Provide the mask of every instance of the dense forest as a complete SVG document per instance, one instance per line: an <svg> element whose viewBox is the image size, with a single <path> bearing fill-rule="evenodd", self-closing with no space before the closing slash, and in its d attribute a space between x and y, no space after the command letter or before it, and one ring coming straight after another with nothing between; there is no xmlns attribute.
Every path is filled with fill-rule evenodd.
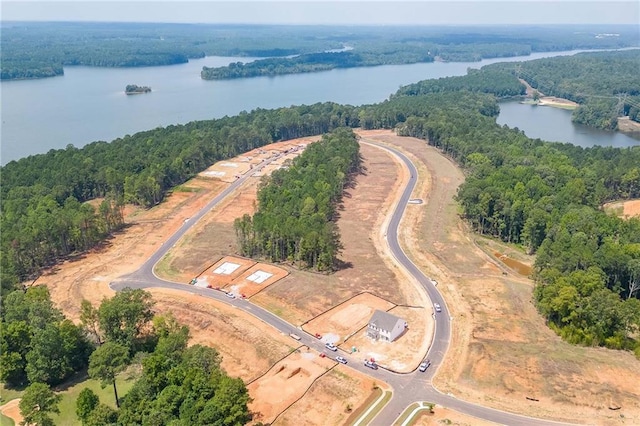
<svg viewBox="0 0 640 426"><path fill-rule="evenodd" d="M607 49L638 46L637 29L633 26L552 26L452 27L435 26L427 27L375 27L230 25L210 24L37 22L3 22L1 27L0 76L2 80L48 77L62 75L66 66L80 65L102 67L135 67L177 64L211 55L268 58L275 58L273 66L281 74L287 72L308 72L314 69L321 70L341 64L361 64L352 66L411 63L434 60L453 61L477 61L483 58L506 57L529 54L533 52L581 49ZM320 63L312 55L303 66L287 56L329 53L346 45L353 48L354 59L326 59ZM239 65L232 70L206 72L218 76L213 78L233 78L241 74ZM241 72L250 75L275 75L273 69L267 73L252 66L249 70ZM616 33L618 37L603 37L597 35Z"/></svg>
<svg viewBox="0 0 640 426"><path fill-rule="evenodd" d="M89 249L123 226L122 209L125 202L150 207L162 201L167 191L185 181L215 162L275 141L325 133L340 126L357 126L357 111L352 107L327 103L274 110L259 110L221 119L195 122L137 133L111 142L95 142L80 149L70 147L13 161L2 167L1 208L1 234L2 290L10 289L14 284L34 277L44 267L55 263L69 254ZM103 200L98 203L86 203L95 199Z"/></svg>
<svg viewBox="0 0 640 426"><path fill-rule="evenodd" d="M466 76L450 77L422 81L402 87L394 96L409 96L455 90L465 90L490 93L502 98L525 95L525 87L518 79L524 80L544 95L569 99L579 104L572 117L572 121L602 129L617 130L617 117L628 116L632 120L640 122L640 75L637 71L640 60L640 48L626 51L610 52L587 52L569 56L539 59L530 61L499 63L485 66L480 69L469 69Z"/></svg>
<svg viewBox="0 0 640 426"><path fill-rule="evenodd" d="M600 205L610 200L640 198L640 147L621 149L606 147L581 148L568 144L554 144L527 138L520 130L497 126L495 119L500 109L496 99L506 90L522 90L509 82L503 69L498 66L470 72L468 76L421 83L411 89L401 88L396 95L379 104L356 107L328 103L271 110L258 110L218 120L201 121L143 132L108 143L97 142L78 149L57 150L13 162L2 168L2 287L5 294L17 284L69 254L89 248L122 224L121 205L128 202L149 206L161 201L168 191L213 162L274 141L326 133L339 127L394 128L401 135L417 137L442 150L464 168L468 175L457 196L465 219L476 232L521 246L537 256L535 268L535 299L539 310L558 333L571 342L634 349L640 355L637 338L640 326L640 219L626 221L604 214ZM310 262L292 253L301 253L282 238L270 239L271 224L278 213L261 224L259 240L239 229L244 242L268 257L282 249L280 258L300 262ZM320 209L318 194L331 194L319 188L308 198L302 178L292 184L305 197L287 205L291 212ZM98 197L106 197L98 210L85 201ZM263 193L264 201L281 196L270 189ZM284 171L276 177L284 182L291 178ZM329 178L312 168L331 188ZM620 52L622 62L630 53Z"/></svg>
<svg viewBox="0 0 640 426"><path fill-rule="evenodd" d="M234 225L239 243L240 251L244 256L268 258L272 262L287 262L320 271L331 271L336 269L341 246L339 233L336 223L336 208L342 197L344 188L348 185L353 174L360 170L359 146L352 129L338 129L331 133L325 134L321 140L308 146L303 153L284 168L273 172L271 176L264 178L259 187L257 212L253 216L245 215L235 221Z"/></svg>
<svg viewBox="0 0 640 426"><path fill-rule="evenodd" d="M487 67L510 71L527 82L534 88L548 96L554 96L571 100L579 104L572 117L572 121L595 127L610 130L617 130L617 118L624 115L629 116L632 120L640 122L640 74L637 69L640 62L640 48L617 52L588 52L570 56L554 58L553 62L548 58L531 61L508 64L494 64Z"/></svg>
<svg viewBox="0 0 640 426"><path fill-rule="evenodd" d="M0 379L9 387L26 387L19 406L26 424L53 425L52 413L59 413L58 403L61 397L50 388L86 371L89 377L100 380L103 386L113 387L117 411L101 401L88 387L81 391L76 402L78 419L86 426L149 424L198 424L245 425L251 418L248 409L249 395L242 380L229 377L220 367L220 357L215 349L198 345L187 347L190 329L178 323L171 315L155 315L150 294L141 290L126 289L95 307L86 300L82 302L81 326L77 326L63 316L62 312L53 306L46 287L36 286L10 292L2 301L1 322L3 332L0 336ZM139 365L141 373L125 397L118 397L115 377L133 363Z"/></svg>
<svg viewBox="0 0 640 426"><path fill-rule="evenodd" d="M406 49L387 53L374 54L370 52L357 53L348 51L344 52L325 52L299 55L291 58L271 58L258 60L248 63L236 62L223 67L203 67L201 77L206 80L227 79L263 76L270 76L331 70L337 68L347 68L382 65L387 64L405 64L423 62L433 62L433 58L428 52L418 49L410 51Z"/></svg>
<svg viewBox="0 0 640 426"><path fill-rule="evenodd" d="M449 97L426 95L434 104L422 117L411 116L397 126L398 134L423 138L450 156L466 169L468 175L457 196L465 218L476 232L523 246L531 253L537 253L535 268L535 299L539 310L562 337L574 343L633 349L640 358L640 344L637 340L640 322L640 219L624 220L605 214L600 207L606 200L640 198L640 147L621 149L602 147L585 149L568 144L553 144L528 138L516 129L497 126L490 110L476 111L467 108L456 97L459 93L451 92ZM387 102L386 108L393 111L393 104L404 99L400 97Z"/></svg>

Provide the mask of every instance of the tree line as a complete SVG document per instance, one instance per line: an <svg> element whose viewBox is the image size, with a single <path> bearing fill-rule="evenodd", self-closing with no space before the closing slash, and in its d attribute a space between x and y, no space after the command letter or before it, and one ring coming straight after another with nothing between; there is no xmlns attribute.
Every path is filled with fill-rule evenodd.
<svg viewBox="0 0 640 426"><path fill-rule="evenodd" d="M535 303L553 329L569 342L591 345L600 345L620 349L633 349L640 358L640 344L636 337L640 327L640 219L623 220L602 211L601 206L606 201L640 197L640 147L623 149L603 147L585 149L567 144L553 144L528 138L517 129L497 126L494 117L471 111L453 99L439 98L439 109L433 109L422 117L410 117L396 128L400 135L419 137L442 150L465 168L467 176L457 195L464 217L476 232L508 242L519 244L531 253L537 253L535 265Z"/></svg>
<svg viewBox="0 0 640 426"><path fill-rule="evenodd" d="M149 206L162 200L168 190L214 162L274 141L326 133L338 127L395 128L398 134L423 138L459 163L466 171L468 177L457 193L464 217L476 232L520 245L532 253L538 253L535 270L537 307L553 327L570 342L628 348L635 347L639 323L637 263L640 240L638 219L624 221L607 215L599 208L606 201L640 197L640 148L582 147L530 139L517 129L497 126L495 119L499 111L496 95L502 90L504 74L496 65L496 80L491 79L491 68L459 79L445 79L424 86L440 88L412 96L404 89L382 103L357 107L328 103L271 110L258 110L223 119L194 122L183 126L171 126L121 138L110 144L98 142L79 149L71 147L10 163L2 169L2 287L6 293L16 283L36 274L43 266L54 263L70 250L80 251L105 237L108 219L115 228L120 224L118 209L125 201ZM261 257L282 250L280 258L289 260L296 247L283 249L281 233L267 246L260 246ZM108 203L99 214L84 200L107 195ZM320 205L314 194L305 206L306 197L290 211L295 213L306 207L310 212ZM589 286L576 288L579 274L588 274ZM267 221L261 224L260 238L267 238ZM314 188L317 193L327 194L323 188ZM309 261L293 256L293 262ZM606 299L606 310L599 304Z"/></svg>
<svg viewBox="0 0 640 426"><path fill-rule="evenodd" d="M487 70L498 69L509 72L516 76L525 80L534 88L546 95L569 99L580 105L573 113L572 120L577 123L608 130L617 130L617 118L624 115L635 121L639 121L640 105L640 77L637 70L640 59L640 50L634 50L607 52L587 52L570 56L547 58L524 62L495 64L482 68Z"/></svg>
<svg viewBox="0 0 640 426"><path fill-rule="evenodd" d="M235 220L234 226L237 234L240 251L244 256L266 258L273 262L287 262L320 271L333 271L337 266L337 257L342 247L336 223L336 207L342 198L343 190L354 174L360 170L359 146L352 130L343 128L324 135L320 141L309 145L304 152L284 168L273 172L270 177L265 177L259 186L257 211L253 216L247 215Z"/></svg>
<svg viewBox="0 0 640 426"><path fill-rule="evenodd" d="M3 23L0 74L2 80L49 77L63 74L63 66L130 67L159 66L185 63L189 60L212 55L225 56L282 56L342 47L340 42L321 37L309 28L230 25L219 25L151 23L13 22Z"/></svg>
<svg viewBox="0 0 640 426"><path fill-rule="evenodd" d="M1 321L3 332L0 336L0 379L9 387L26 387L19 406L26 424L54 425L51 414L59 413L60 396L51 388L85 371L89 377L99 380L103 387L112 385L117 409L113 409L88 388L81 390L76 402L76 414L84 426L148 424L198 424L245 425L251 418L247 405L250 399L243 380L229 377L220 367L221 358L215 349L198 345L188 346L189 328L178 323L171 315L156 315L153 310L154 304L149 293L139 290L126 289L95 307L85 299L82 303L81 325L77 326L63 316L62 312L53 306L46 286L36 286L23 290L15 290L3 299ZM118 396L115 378L131 364L141 365L141 374L125 397Z"/></svg>
<svg viewBox="0 0 640 426"><path fill-rule="evenodd" d="M548 96L553 96L568 99L578 103L579 107L573 112L572 121L594 127L609 130L617 130L617 118L624 115L635 121L640 121L640 78L635 71L640 60L640 49L614 52L587 52L575 55L541 59L523 62L514 62L491 64L478 69L468 69L466 76L457 76L426 80L402 87L393 96L414 96L422 94L464 90L478 92L490 93L500 98L506 98L525 95L526 89L519 79L523 79L534 88Z"/></svg>
<svg viewBox="0 0 640 426"><path fill-rule="evenodd" d="M96 142L79 149L72 146L11 162L1 168L3 183L0 192L3 201L0 207L2 287L5 292L17 283L34 277L45 267L52 265L71 254L85 251L99 243L124 225L122 210L126 203L150 207L162 201L170 189L191 178L213 163L276 141L324 133L341 126L358 126L357 111L352 107L326 103L273 110L260 109L234 117L194 122L183 125L160 128L117 139L110 143ZM103 200L98 203L87 203L93 199Z"/></svg>
<svg viewBox="0 0 640 426"><path fill-rule="evenodd" d="M485 58L508 57L528 54L532 52L580 49L606 49L638 46L637 29L633 26L568 26L481 28L475 27L357 27L237 25L205 24L44 22L4 22L2 28L2 48L0 52L0 78L4 80L49 77L63 74L65 66L136 67L178 64L207 56L275 57L280 58L294 55L317 54L341 48L346 45L353 47L362 65L400 64L429 61L435 58L445 61L477 61ZM327 63L294 67L284 58L277 72L306 72L327 69ZM593 37L599 33L617 33L618 37Z"/></svg>
<svg viewBox="0 0 640 426"><path fill-rule="evenodd" d="M406 64L424 62L433 62L433 57L427 52L420 50L409 52L400 50L376 54L369 52L329 52L302 54L293 57L261 59L246 63L236 62L220 67L208 67L204 66L201 72L201 79L212 80L293 74L323 71L339 68L348 68L372 66L387 64Z"/></svg>

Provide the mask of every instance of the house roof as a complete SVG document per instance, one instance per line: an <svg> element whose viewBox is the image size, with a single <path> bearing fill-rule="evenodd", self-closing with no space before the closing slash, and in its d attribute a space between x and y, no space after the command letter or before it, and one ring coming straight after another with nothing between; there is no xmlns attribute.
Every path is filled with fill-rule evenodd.
<svg viewBox="0 0 640 426"><path fill-rule="evenodd" d="M376 310L368 323L380 329L389 331L394 328L398 321L405 322L402 318L396 316L384 311Z"/></svg>

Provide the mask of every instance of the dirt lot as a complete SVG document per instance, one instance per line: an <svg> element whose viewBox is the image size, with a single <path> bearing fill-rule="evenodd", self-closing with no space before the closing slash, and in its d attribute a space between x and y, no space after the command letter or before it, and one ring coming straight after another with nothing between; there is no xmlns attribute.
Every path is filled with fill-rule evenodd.
<svg viewBox="0 0 640 426"><path fill-rule="evenodd" d="M638 139L638 144L640 144L640 123L630 120L628 116L626 117L618 117L618 130L629 135Z"/></svg>
<svg viewBox="0 0 640 426"><path fill-rule="evenodd" d="M190 344L200 344L216 348L222 356L222 366L231 376L239 377L248 382L262 374L296 347L295 343L290 337L283 335L254 317L245 315L228 305L198 295L166 289L150 289L156 304L156 309L161 312L171 312L182 323L189 325L191 333Z"/></svg>
<svg viewBox="0 0 640 426"><path fill-rule="evenodd" d="M488 255L478 248L475 239L460 220L452 197L463 178L462 173L446 158L422 141L410 138L396 138L390 132L378 131L367 133L380 140L387 140L405 148L425 164L420 170L421 177L426 169L430 176L425 196L431 201L420 210L410 209L406 223L411 224L411 231L404 233L404 243L415 262L439 281L438 287L444 294L453 318L453 339L446 359L433 382L442 392L450 392L460 398L481 404L529 415L593 424L640 424L640 362L627 352L573 346L561 341L545 324L531 303L532 281L509 271L505 277L494 256ZM414 213L420 213L424 219L416 224ZM538 398L539 402L526 401L527 396ZM608 406L620 406L621 410L611 411ZM503 247L502 252L509 253L510 247Z"/></svg>
<svg viewBox="0 0 640 426"><path fill-rule="evenodd" d="M408 208L401 237L414 262L438 281L453 317L453 340L445 362L433 381L439 389L469 401L530 415L600 424L640 424L640 364L630 353L567 345L548 329L531 304L532 282L510 272L505 277L495 258L484 253L459 219L452 197L464 176L451 162L420 140L397 137L390 131L362 132L368 138L395 143L417 161L422 183L414 195L431 202ZM383 237L375 231L383 224L385 211L393 201L398 187L406 176L384 151L362 144L365 169L345 196L338 224L342 234L344 269L332 275L295 271L251 299L298 325L365 290L398 304L427 304L381 250ZM69 317L77 319L82 297L95 303L112 294L107 282L138 268L167 236L228 184L215 179L198 177L174 192L166 201L150 210L132 210L126 217L130 226L98 250L55 268L35 282L49 285L53 299ZM242 314L193 295L153 291L159 311L169 311L191 326L193 342L215 345L224 357L223 368L247 381L258 376L291 348L291 339L269 331ZM259 178L249 179L240 199L228 198L222 206L203 218L163 263L161 274L185 283L217 259L234 254L236 245L232 219L248 211ZM308 393L299 403L311 407L328 397L328 390ZM327 412L337 413L344 405L342 397ZM526 401L525 396L537 397L539 402ZM609 405L622 407L617 411L608 410Z"/></svg>
<svg viewBox="0 0 640 426"><path fill-rule="evenodd" d="M640 200L627 200L623 201L619 201L605 204L604 207L605 211L611 212L619 217L627 219L627 218L636 217L640 216Z"/></svg>
<svg viewBox="0 0 640 426"><path fill-rule="evenodd" d="M0 412L7 417L11 418L17 426L22 422L23 418L20 412L19 404L21 399L19 397L8 402L0 407Z"/></svg>
<svg viewBox="0 0 640 426"><path fill-rule="evenodd" d="M432 414L427 411L421 411L420 414L416 415L413 426L432 426L439 425L462 426L487 426L498 425L495 423L483 420L456 412L440 406L436 406L434 409L434 413Z"/></svg>
<svg viewBox="0 0 640 426"><path fill-rule="evenodd" d="M337 364L332 359L319 357L317 352L306 350L302 348L276 364L264 375L247 386L253 401L248 406L253 415L253 420L265 423L271 423L278 415L303 396L308 389L312 386L315 380Z"/></svg>
<svg viewBox="0 0 640 426"><path fill-rule="evenodd" d="M316 333L321 335L323 342L330 342L338 345L342 343L347 337L365 327L376 309L387 311L396 305L369 293L362 293L337 306L322 314L303 325L303 329L309 333L315 335Z"/></svg>
<svg viewBox="0 0 640 426"><path fill-rule="evenodd" d="M197 279L196 281L196 285L210 288L223 287L231 283L236 278L240 276L244 272L257 263L254 260L231 256L226 256L217 261L210 267L200 274L195 273ZM230 265L234 265L235 269L226 268L224 267Z"/></svg>
<svg viewBox="0 0 640 426"><path fill-rule="evenodd" d="M431 342L431 308L426 309L422 307L418 308L403 307L399 306L392 309L388 312L402 318L409 324L409 328L393 342L375 341L366 336L366 328L361 330L355 335L347 340L343 346L347 348L355 346L363 358L372 358L383 367L399 372L409 372L416 369L427 350L423 346L425 342ZM408 351L407 348L414 348Z"/></svg>
<svg viewBox="0 0 640 426"><path fill-rule="evenodd" d="M260 262L254 265L249 269L231 282L226 289L237 295L240 294L244 295L248 298L266 289L271 285L290 274L287 270L268 264Z"/></svg>
<svg viewBox="0 0 640 426"><path fill-rule="evenodd" d="M339 365L318 379L301 400L297 402L282 414L278 419L277 424L281 426L314 426L337 425L345 424L352 411L363 404L372 392L375 383L371 378Z"/></svg>
<svg viewBox="0 0 640 426"><path fill-rule="evenodd" d="M232 293L237 296L243 295L248 298L265 289L270 285L288 275L288 271L273 265L235 256L225 256L203 272L195 277L195 281L194 285L201 287L206 287L223 290Z"/></svg>

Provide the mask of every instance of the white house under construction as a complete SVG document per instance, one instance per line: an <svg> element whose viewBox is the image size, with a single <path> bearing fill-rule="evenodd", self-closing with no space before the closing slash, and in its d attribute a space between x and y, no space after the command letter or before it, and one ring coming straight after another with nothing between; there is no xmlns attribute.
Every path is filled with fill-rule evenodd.
<svg viewBox="0 0 640 426"><path fill-rule="evenodd" d="M408 326L406 321L401 318L384 311L376 310L368 323L367 332L367 336L373 339L382 341L393 342L397 337L401 335Z"/></svg>

